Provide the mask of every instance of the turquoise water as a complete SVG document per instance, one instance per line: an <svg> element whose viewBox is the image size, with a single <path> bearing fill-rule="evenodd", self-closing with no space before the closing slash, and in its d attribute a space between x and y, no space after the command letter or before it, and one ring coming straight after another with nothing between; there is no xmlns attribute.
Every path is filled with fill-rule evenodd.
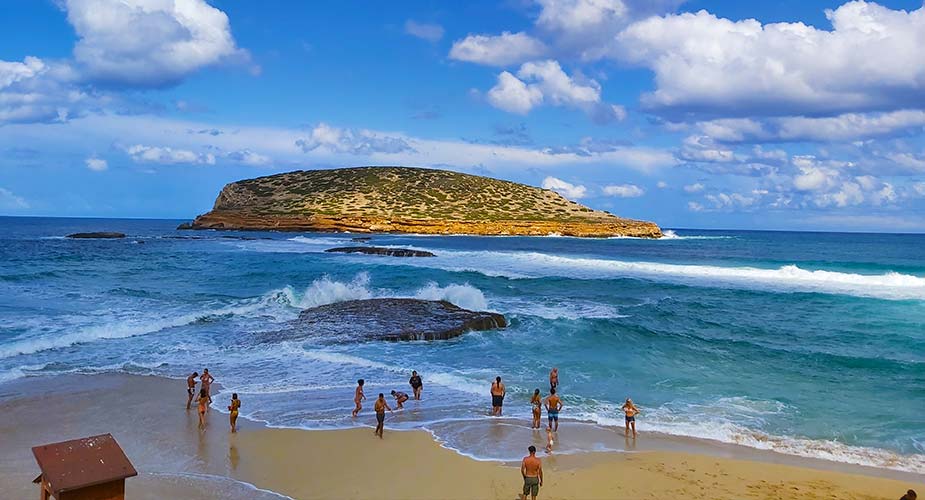
<svg viewBox="0 0 925 500"><path fill-rule="evenodd" d="M406 389L411 368L423 373L426 399L389 418L390 427L428 428L448 446L481 459L518 457L522 443L497 444L497 436L472 436L473 425L487 420L488 384L498 374L504 378L511 395L505 406L512 428L527 428L531 391L546 388L549 367L559 366L566 417L586 422L589 429L623 424L617 407L628 396L643 408L639 430L712 439L793 454L925 473L925 236L677 230L664 240L375 236L374 243L431 250L437 258L406 259L322 253L324 249L348 243L350 235L194 232L175 232L178 221L0 218L0 380L59 373L117 371L182 377L207 365L227 391L238 392L245 403L242 414L277 426L331 428L370 424L370 415L349 419L355 379L366 378L369 394ZM279 341L275 335L305 307L374 295L447 299L463 307L503 312L512 323L506 330L472 333L448 342L332 344L316 339ZM130 235L124 240L65 240L62 235L84 230L117 230ZM566 451L608 448L588 435L566 443Z"/></svg>

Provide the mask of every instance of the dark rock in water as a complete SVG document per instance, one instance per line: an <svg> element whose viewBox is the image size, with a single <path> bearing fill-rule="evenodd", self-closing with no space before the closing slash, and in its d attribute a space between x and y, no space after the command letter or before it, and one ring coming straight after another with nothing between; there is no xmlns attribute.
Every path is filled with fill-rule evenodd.
<svg viewBox="0 0 925 500"><path fill-rule="evenodd" d="M342 247L325 250L325 252L346 253L360 253L374 255L383 255L397 257L435 257L433 253L426 251L398 248L377 247L370 246L366 247Z"/></svg>
<svg viewBox="0 0 925 500"><path fill-rule="evenodd" d="M371 240L373 238L369 237L355 237L350 239L353 242L367 242Z"/></svg>
<svg viewBox="0 0 925 500"><path fill-rule="evenodd" d="M126 236L124 233L114 232L87 232L83 233L75 233L67 235L67 238L80 239L110 239L123 238Z"/></svg>
<svg viewBox="0 0 925 500"><path fill-rule="evenodd" d="M278 332L276 338L292 336L297 338L316 337L335 342L353 342L374 340L395 341L426 340L440 340L454 338L468 331L501 328L508 326L505 317L499 313L470 311L445 301L435 301L401 298L384 298L378 299L354 300L325 305L304 310L300 314L299 319L294 322L294 330L287 332Z"/></svg>
<svg viewBox="0 0 925 500"><path fill-rule="evenodd" d="M179 225L176 229L179 230L190 230L194 229L194 228L191 222L184 222Z"/></svg>

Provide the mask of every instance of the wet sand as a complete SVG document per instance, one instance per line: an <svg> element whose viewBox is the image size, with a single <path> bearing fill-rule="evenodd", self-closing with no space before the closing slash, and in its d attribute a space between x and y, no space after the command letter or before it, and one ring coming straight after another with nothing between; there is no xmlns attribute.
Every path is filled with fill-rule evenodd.
<svg viewBox="0 0 925 500"><path fill-rule="evenodd" d="M385 440L376 439L371 428L330 431L271 429L251 420L239 419L239 434L230 435L227 414L211 409L206 432L199 432L196 410L185 411L185 381L143 376L106 374L24 379L0 385L0 491L12 498L31 498L37 494L31 481L38 471L29 448L36 445L111 431L141 474L127 481L128 498L279 498L279 494L299 498L370 498L401 499L462 498L514 499L522 486L517 465L474 460L440 446L429 433L421 431L394 432L386 427ZM898 499L909 487L925 493L925 477L909 474L789 457L731 446L654 436L641 435L631 453L592 453L547 456L541 452L547 479L539 498L552 498L857 499ZM490 432L505 422L486 419L484 432ZM368 409L357 421L372 424L374 417ZM215 398L217 405L226 406L225 395ZM536 444L545 439L545 433L537 433ZM242 414L252 411L243 400Z"/></svg>

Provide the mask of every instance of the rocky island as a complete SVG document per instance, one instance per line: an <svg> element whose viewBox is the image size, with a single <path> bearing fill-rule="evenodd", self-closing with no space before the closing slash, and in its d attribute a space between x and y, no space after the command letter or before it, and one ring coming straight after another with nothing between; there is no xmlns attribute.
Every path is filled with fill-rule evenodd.
<svg viewBox="0 0 925 500"><path fill-rule="evenodd" d="M192 223L181 225L183 229L265 230L376 233L453 234L487 235L557 235L587 237L621 236L659 238L663 234L655 223L623 218L577 204L552 191L512 182L442 170L404 167L356 167L328 170L297 171L230 183L223 188L210 212L197 217Z"/></svg>

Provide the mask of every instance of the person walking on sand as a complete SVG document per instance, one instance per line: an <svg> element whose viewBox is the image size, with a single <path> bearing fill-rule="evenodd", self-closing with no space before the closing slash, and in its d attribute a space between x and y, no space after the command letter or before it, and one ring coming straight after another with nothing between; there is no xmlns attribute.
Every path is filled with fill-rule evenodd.
<svg viewBox="0 0 925 500"><path fill-rule="evenodd" d="M237 393L232 394L231 404L227 407L230 412L230 424L232 433L236 433L236 421L238 417L239 413L239 409L241 406L241 401L238 397Z"/></svg>
<svg viewBox="0 0 925 500"><path fill-rule="evenodd" d="M199 427L200 430L204 430L205 426L205 415L209 402L209 398L208 394L204 388L200 390L198 398Z"/></svg>
<svg viewBox="0 0 925 500"><path fill-rule="evenodd" d="M376 435L382 439L383 435L385 415L385 409L392 413L392 409L388 405L382 393L379 393L378 398L374 405L377 421L377 426L375 432Z"/></svg>
<svg viewBox="0 0 925 500"><path fill-rule="evenodd" d="M562 401L556 393L556 389L551 389L550 394L546 400L546 407L548 419L548 428L554 432L558 432L559 412L563 406Z"/></svg>
<svg viewBox="0 0 925 500"><path fill-rule="evenodd" d="M628 437L632 427L632 435L634 439L637 435L635 421L635 417L641 412L634 404L630 398L627 398L621 409L625 414L625 435Z"/></svg>
<svg viewBox="0 0 925 500"><path fill-rule="evenodd" d="M417 372L413 370L409 383L413 391L414 399L417 400L421 400L421 394L423 386L421 377Z"/></svg>
<svg viewBox="0 0 925 500"><path fill-rule="evenodd" d="M191 403L194 398L195 394L196 384L196 378L199 376L198 372L193 372L187 379L188 390L187 388L188 395L187 410L191 409Z"/></svg>
<svg viewBox="0 0 925 500"><path fill-rule="evenodd" d="M366 399L363 389L365 382L362 378L357 381L358 385L355 391L355 396L354 401L356 406L352 413L352 417L356 417L362 408L361 402Z"/></svg>
<svg viewBox="0 0 925 500"><path fill-rule="evenodd" d="M554 435L552 429L548 428L546 429L547 435L547 445L545 450L547 454L551 454L555 443Z"/></svg>
<svg viewBox="0 0 925 500"><path fill-rule="evenodd" d="M409 397L406 393L393 390L392 389L391 394L395 399L397 404L397 409L403 409L403 403L407 401Z"/></svg>
<svg viewBox="0 0 925 500"><path fill-rule="evenodd" d="M521 497L522 500L527 500L527 496L530 495L532 500L536 500L540 488L543 484L543 477L542 462L536 455L536 447L531 445L528 448L529 455L522 460L521 473L524 480L523 493Z"/></svg>
<svg viewBox="0 0 925 500"><path fill-rule="evenodd" d="M541 423L542 401L540 393L540 389L536 388L531 400L533 421L532 422L531 428L536 430L540 429Z"/></svg>
<svg viewBox="0 0 925 500"><path fill-rule="evenodd" d="M506 392L505 387L501 380L499 375L491 385L492 407L492 416L502 416L502 410L503 402Z"/></svg>
<svg viewBox="0 0 925 500"><path fill-rule="evenodd" d="M210 404L212 403L211 396L211 385L215 380L213 376L209 372L208 368L205 368L202 375L200 378L201 380L201 386L204 391L205 389Z"/></svg>
<svg viewBox="0 0 925 500"><path fill-rule="evenodd" d="M557 389L559 384L558 373L558 368L554 367L551 371L549 377L550 385L550 389L553 390Z"/></svg>

